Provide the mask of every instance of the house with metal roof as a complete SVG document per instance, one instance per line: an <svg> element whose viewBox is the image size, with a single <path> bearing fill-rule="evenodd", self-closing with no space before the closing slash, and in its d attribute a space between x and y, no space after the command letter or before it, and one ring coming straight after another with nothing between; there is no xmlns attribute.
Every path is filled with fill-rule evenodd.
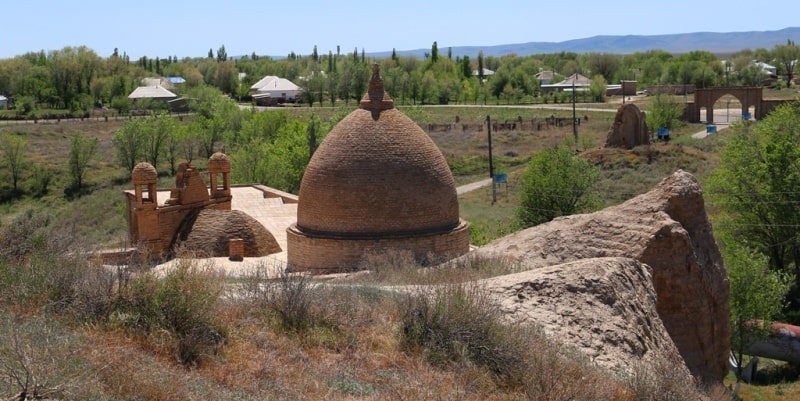
<svg viewBox="0 0 800 401"><path fill-rule="evenodd" d="M140 86L135 89L127 98L134 100L143 99L151 99L155 100L168 101L177 98L177 95L173 93L165 88L161 86Z"/></svg>
<svg viewBox="0 0 800 401"><path fill-rule="evenodd" d="M578 73L574 73L560 82L553 84L541 85L541 89L546 92L556 91L561 92L565 90L572 90L573 88L577 91L583 91L587 90L591 84L591 79Z"/></svg>
<svg viewBox="0 0 800 401"><path fill-rule="evenodd" d="M287 79L274 76L266 76L254 84L250 88L250 94L257 103L261 102L266 103L275 103L294 102L298 101L302 90L300 87Z"/></svg>
<svg viewBox="0 0 800 401"><path fill-rule="evenodd" d="M759 67L771 78L777 78L778 74L778 68L769 64L756 60L754 60L754 64Z"/></svg>
<svg viewBox="0 0 800 401"><path fill-rule="evenodd" d="M535 74L535 78L539 80L541 85L548 85L554 79L555 75L554 71L548 70L544 70L546 71L540 71L539 73Z"/></svg>

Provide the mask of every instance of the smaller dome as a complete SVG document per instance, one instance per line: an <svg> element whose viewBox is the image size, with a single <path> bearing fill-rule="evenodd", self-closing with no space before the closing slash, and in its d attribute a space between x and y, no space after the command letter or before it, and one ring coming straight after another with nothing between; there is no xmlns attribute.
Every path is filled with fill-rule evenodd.
<svg viewBox="0 0 800 401"><path fill-rule="evenodd" d="M132 171L132 180L134 184L147 184L156 183L158 178L158 174L156 169L149 163L145 162L141 162L136 165Z"/></svg>
<svg viewBox="0 0 800 401"><path fill-rule="evenodd" d="M272 234L258 221L244 212L237 210L225 210L203 209L196 215L187 217L183 225L183 230L176 234L176 243L180 243L182 250L197 257L219 257L228 256L229 250L229 241L235 237L244 240L245 257L258 257L280 252L281 248Z"/></svg>
<svg viewBox="0 0 800 401"><path fill-rule="evenodd" d="M208 167L209 172L215 173L216 172L230 172L232 166L230 157L225 154L221 152L216 152L209 158Z"/></svg>

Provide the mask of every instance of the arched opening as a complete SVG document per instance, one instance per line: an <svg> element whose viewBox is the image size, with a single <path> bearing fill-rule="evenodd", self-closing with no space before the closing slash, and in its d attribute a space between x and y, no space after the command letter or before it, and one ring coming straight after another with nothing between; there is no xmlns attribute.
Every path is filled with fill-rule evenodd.
<svg viewBox="0 0 800 401"><path fill-rule="evenodd" d="M742 105L740 100L736 96L729 94L724 94L718 98L713 107L714 117L714 122L717 124L725 125L734 123L742 118Z"/></svg>

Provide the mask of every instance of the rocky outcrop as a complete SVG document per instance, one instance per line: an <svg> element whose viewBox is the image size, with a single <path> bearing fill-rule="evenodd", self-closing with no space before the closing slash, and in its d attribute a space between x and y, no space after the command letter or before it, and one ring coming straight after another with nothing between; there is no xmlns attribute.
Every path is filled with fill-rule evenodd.
<svg viewBox="0 0 800 401"><path fill-rule="evenodd" d="M258 257L281 252L280 246L270 232L258 221L241 211L202 209L196 215L190 216L182 227L177 241L182 251L187 252L197 257L224 257L229 256L229 241L236 238L244 240L244 257Z"/></svg>
<svg viewBox="0 0 800 401"><path fill-rule="evenodd" d="M594 258L483 280L482 285L498 302L505 316L512 322L535 321L550 336L577 349L594 363L620 373L630 373L637 366L658 360L671 362L674 374L689 378L690 374L656 311L656 295L649 266L630 258Z"/></svg>
<svg viewBox="0 0 800 401"><path fill-rule="evenodd" d="M727 277L704 206L702 192L695 178L688 173L679 170L647 193L620 204L595 213L562 217L545 224L520 231L492 242L477 251L478 253L505 257L517 261L524 269L538 269L586 259L604 257L625 257L634 259L651 267L653 284L657 296L656 309L667 331L693 375L702 380L719 382L727 373L727 362L730 346L728 319L729 313L728 301L729 289Z"/></svg>

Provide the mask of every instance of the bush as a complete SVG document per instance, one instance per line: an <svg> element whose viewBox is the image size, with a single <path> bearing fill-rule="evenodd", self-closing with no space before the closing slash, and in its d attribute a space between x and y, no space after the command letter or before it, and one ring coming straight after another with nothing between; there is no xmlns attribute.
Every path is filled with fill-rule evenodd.
<svg viewBox="0 0 800 401"><path fill-rule="evenodd" d="M44 165L38 164L34 165L30 180L30 191L32 196L39 198L47 194L49 187L53 180L53 172Z"/></svg>
<svg viewBox="0 0 800 401"><path fill-rule="evenodd" d="M83 320L94 320L108 316L113 302L113 284L115 280L114 273L90 261L86 255L82 253L71 235L56 230L51 227L49 218L46 214L29 211L19 216L14 222L0 231L0 295L8 304L31 309L45 308L58 313L65 313Z"/></svg>
<svg viewBox="0 0 800 401"><path fill-rule="evenodd" d="M584 159L574 154L572 150L563 145L555 149L544 149L533 156L521 178L519 187L520 199L520 205L517 215L522 225L528 227L547 222L557 217L589 210L596 205L596 198L592 191L599 175L599 169Z"/></svg>
<svg viewBox="0 0 800 401"><path fill-rule="evenodd" d="M727 401L732 399L731 394L726 391L723 386L713 387L705 391L701 391L700 387L691 377L677 374L674 368L676 363L682 363L680 357L671 359L665 356L646 363L640 362L631 367L630 374L625 377L625 381L637 401L679 401L712 400Z"/></svg>
<svg viewBox="0 0 800 401"><path fill-rule="evenodd" d="M328 315L335 310L335 306L326 302L327 297L326 290L319 284L312 282L307 276L281 273L277 280L266 280L266 276L258 273L248 278L247 297L260 309L264 308L276 317L281 329L297 334L301 334L320 327L331 327L335 326Z"/></svg>
<svg viewBox="0 0 800 401"><path fill-rule="evenodd" d="M680 124L679 118L681 118L685 105L675 99L673 95L666 93L657 93L652 99L649 112L647 116L648 124L652 129L664 128L671 129L677 128Z"/></svg>
<svg viewBox="0 0 800 401"><path fill-rule="evenodd" d="M442 366L453 364L457 365L472 364L487 368L505 383L516 387L522 384L526 363L520 349L524 348L524 344L518 342L520 337L515 335L520 328L510 328L501 324L499 311L488 298L486 294L475 287L469 287L461 285L446 285L428 293L422 293L410 296L402 307L402 343L406 350L422 349L430 363Z"/></svg>
<svg viewBox="0 0 800 401"><path fill-rule="evenodd" d="M90 399L97 395L90 394L95 385L91 370L80 356L84 341L62 326L56 321L43 317L29 318L13 317L3 309L0 313L3 317L0 321L0 352L0 398L22 400L45 399Z"/></svg>
<svg viewBox="0 0 800 401"><path fill-rule="evenodd" d="M192 366L198 364L206 357L215 353L226 337L226 330L218 320L220 299L224 291L224 282L221 274L210 268L195 265L190 261L181 260L166 276L160 279L151 273L142 273L132 278L127 287L123 289L120 301L121 306L115 313L112 323L118 323L133 331L148 334L155 330L163 329L167 331L174 341L174 354L182 364Z"/></svg>
<svg viewBox="0 0 800 401"><path fill-rule="evenodd" d="M402 346L408 352L422 352L428 361L439 366L462 368L476 367L488 370L500 385L529 399L567 400L572 399L617 400L629 398L623 385L588 364L584 357L548 340L540 330L530 325L507 325L502 322L502 314L485 291L473 286L455 285L445 285L430 292L411 295L401 306Z"/></svg>

